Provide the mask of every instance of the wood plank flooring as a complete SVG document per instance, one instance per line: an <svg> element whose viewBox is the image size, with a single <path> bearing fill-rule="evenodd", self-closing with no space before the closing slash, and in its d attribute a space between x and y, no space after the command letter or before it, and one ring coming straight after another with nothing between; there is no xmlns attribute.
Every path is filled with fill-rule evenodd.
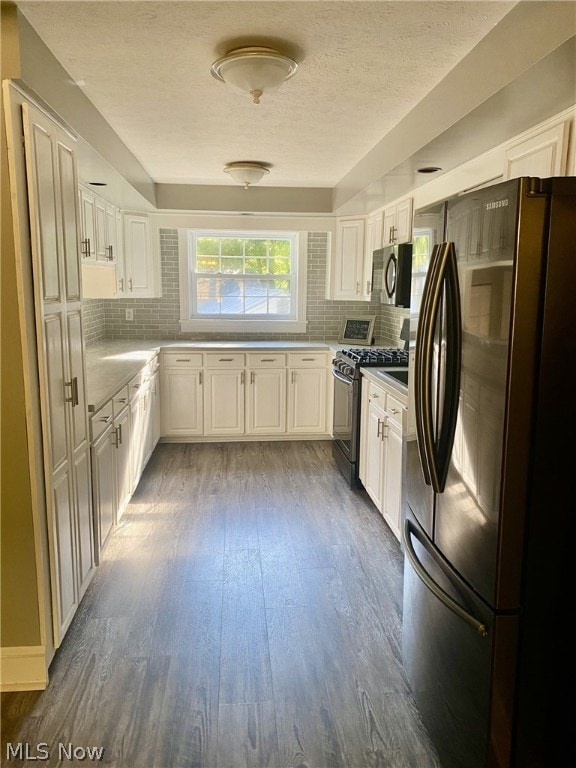
<svg viewBox="0 0 576 768"><path fill-rule="evenodd" d="M332 462L330 442L160 444L156 449L51 668L51 683L45 692L2 694L2 765L39 765L33 760L6 759L6 742L48 743L52 755L41 765L58 765L57 744L105 747L101 764L115 768L440 768L414 705L401 664L402 558L399 545L364 492L350 490Z"/></svg>

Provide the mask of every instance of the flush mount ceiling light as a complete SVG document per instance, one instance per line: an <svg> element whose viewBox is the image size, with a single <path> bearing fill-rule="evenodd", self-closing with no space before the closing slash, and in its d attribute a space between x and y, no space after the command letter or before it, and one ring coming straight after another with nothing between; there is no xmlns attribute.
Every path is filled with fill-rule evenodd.
<svg viewBox="0 0 576 768"><path fill-rule="evenodd" d="M252 46L234 49L213 63L211 67L211 74L217 79L226 83L239 92L251 94L254 103L259 104L261 95L276 92L283 82L295 75L299 65L292 59L271 48L259 46Z"/></svg>
<svg viewBox="0 0 576 768"><path fill-rule="evenodd" d="M264 176L269 173L269 169L264 164L256 162L235 162L227 164L224 168L224 172L228 173L236 182L242 184L246 190L252 184L258 183Z"/></svg>

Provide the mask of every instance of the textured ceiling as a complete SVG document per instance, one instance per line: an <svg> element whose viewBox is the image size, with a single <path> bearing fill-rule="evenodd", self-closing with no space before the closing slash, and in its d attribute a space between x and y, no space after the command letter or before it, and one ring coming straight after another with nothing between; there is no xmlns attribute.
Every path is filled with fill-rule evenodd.
<svg viewBox="0 0 576 768"><path fill-rule="evenodd" d="M157 183L227 184L223 166L230 161L253 160L269 163L272 169L262 186L333 187L511 10L515 2L371 2L355 1L243 2L152 2L50 2L18 2L28 21L75 81L83 81L82 90ZM210 76L210 64L229 49L248 44L272 45L294 56L301 65L297 75L257 105Z"/></svg>

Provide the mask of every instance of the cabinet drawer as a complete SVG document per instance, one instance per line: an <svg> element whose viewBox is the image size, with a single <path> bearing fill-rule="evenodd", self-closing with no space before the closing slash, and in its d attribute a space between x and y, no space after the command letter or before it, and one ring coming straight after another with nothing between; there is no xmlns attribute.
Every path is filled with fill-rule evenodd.
<svg viewBox="0 0 576 768"><path fill-rule="evenodd" d="M386 413L390 421L397 423L401 428L403 415L405 408L404 404L388 393L386 396Z"/></svg>
<svg viewBox="0 0 576 768"><path fill-rule="evenodd" d="M245 355L242 353L231 353L223 352L221 353L210 353L206 354L206 363L207 367L228 368L243 368L245 364Z"/></svg>
<svg viewBox="0 0 576 768"><path fill-rule="evenodd" d="M132 378L128 385L129 399L130 403L138 396L142 388L143 383L145 379L142 375L142 371Z"/></svg>
<svg viewBox="0 0 576 768"><path fill-rule="evenodd" d="M177 368L196 367L203 367L203 354L195 352L164 352L162 358L162 363L163 367Z"/></svg>
<svg viewBox="0 0 576 768"><path fill-rule="evenodd" d="M311 367L321 367L327 365L327 357L325 353L310 352L310 353L302 352L304 353L289 353L288 358L288 363L289 367L296 367L300 368Z"/></svg>
<svg viewBox="0 0 576 768"><path fill-rule="evenodd" d="M286 355L282 353L277 353L271 352L269 353L252 353L248 354L248 367L252 368L269 367L273 368L286 366Z"/></svg>
<svg viewBox="0 0 576 768"><path fill-rule="evenodd" d="M91 441L94 442L106 429L113 422L113 404L112 399L95 414L90 419Z"/></svg>
<svg viewBox="0 0 576 768"><path fill-rule="evenodd" d="M385 409L386 395L386 391L382 388L373 382L369 380L368 387L368 397L370 401L375 402L384 410Z"/></svg>
<svg viewBox="0 0 576 768"><path fill-rule="evenodd" d="M129 400L129 396L128 385L121 390L114 396L112 401L113 405L113 413L115 417L120 412L128 404Z"/></svg>

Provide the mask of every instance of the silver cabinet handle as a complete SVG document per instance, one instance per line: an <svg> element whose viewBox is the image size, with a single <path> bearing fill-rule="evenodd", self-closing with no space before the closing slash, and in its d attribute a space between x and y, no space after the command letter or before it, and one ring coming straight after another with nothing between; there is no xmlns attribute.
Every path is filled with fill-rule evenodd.
<svg viewBox="0 0 576 768"><path fill-rule="evenodd" d="M112 445L118 449L119 448L120 440L118 429L118 427L116 427L111 433Z"/></svg>
<svg viewBox="0 0 576 768"><path fill-rule="evenodd" d="M359 294L360 292L360 282L357 282L356 285L356 294Z"/></svg>
<svg viewBox="0 0 576 768"><path fill-rule="evenodd" d="M176 359L176 362L190 362L190 359L188 358L186 359Z"/></svg>
<svg viewBox="0 0 576 768"><path fill-rule="evenodd" d="M81 251L84 258L89 258L90 256L91 251L90 242L90 238L86 238L86 239L81 241Z"/></svg>
<svg viewBox="0 0 576 768"><path fill-rule="evenodd" d="M233 362L233 358L221 358L220 357L219 362Z"/></svg>
<svg viewBox="0 0 576 768"><path fill-rule="evenodd" d="M70 387L70 396L68 397L65 396L65 401L71 403L73 408L79 405L79 398L78 381L77 377L73 377L69 382L65 382L65 387Z"/></svg>
<svg viewBox="0 0 576 768"><path fill-rule="evenodd" d="M132 278L129 278L128 283L129 289L132 293L133 289L133 283Z"/></svg>
<svg viewBox="0 0 576 768"><path fill-rule="evenodd" d="M123 398L116 398L118 402L125 404L126 403L128 399L125 397L121 397Z"/></svg>
<svg viewBox="0 0 576 768"><path fill-rule="evenodd" d="M198 373L199 377L199 385L202 385L203 383L203 372L201 369Z"/></svg>
<svg viewBox="0 0 576 768"><path fill-rule="evenodd" d="M366 293L370 293L371 291L371 282L369 279L367 282Z"/></svg>
<svg viewBox="0 0 576 768"><path fill-rule="evenodd" d="M377 437L381 436L381 429L383 425L384 422L379 418L378 417L377 424Z"/></svg>
<svg viewBox="0 0 576 768"><path fill-rule="evenodd" d="M117 428L118 436L118 444L122 444L123 440L122 435L122 426L120 423Z"/></svg>
<svg viewBox="0 0 576 768"><path fill-rule="evenodd" d="M105 417L100 417L98 420L104 423L109 423L113 417L110 415Z"/></svg>
<svg viewBox="0 0 576 768"><path fill-rule="evenodd" d="M291 383L294 384L295 382L295 372L293 369L291 372Z"/></svg>
<svg viewBox="0 0 576 768"><path fill-rule="evenodd" d="M265 358L261 358L260 361L261 362L275 362L276 359L274 358L269 359Z"/></svg>
<svg viewBox="0 0 576 768"><path fill-rule="evenodd" d="M240 380L241 384L244 384L245 382L245 371L242 371L240 375Z"/></svg>
<svg viewBox="0 0 576 768"><path fill-rule="evenodd" d="M393 414L398 414L400 412L399 409L390 407L390 412Z"/></svg>
<svg viewBox="0 0 576 768"><path fill-rule="evenodd" d="M255 373L256 372L252 371L250 373L250 383L253 384L254 384L255 380Z"/></svg>
<svg viewBox="0 0 576 768"><path fill-rule="evenodd" d="M315 358L302 358L302 362L314 362L315 360Z"/></svg>
<svg viewBox="0 0 576 768"><path fill-rule="evenodd" d="M111 245L107 246L106 246L105 250L106 250L108 254L107 256L107 260L112 261L114 257L113 256L113 246Z"/></svg>
<svg viewBox="0 0 576 768"><path fill-rule="evenodd" d="M120 292L124 292L124 278L120 278L119 281L119 290Z"/></svg>

